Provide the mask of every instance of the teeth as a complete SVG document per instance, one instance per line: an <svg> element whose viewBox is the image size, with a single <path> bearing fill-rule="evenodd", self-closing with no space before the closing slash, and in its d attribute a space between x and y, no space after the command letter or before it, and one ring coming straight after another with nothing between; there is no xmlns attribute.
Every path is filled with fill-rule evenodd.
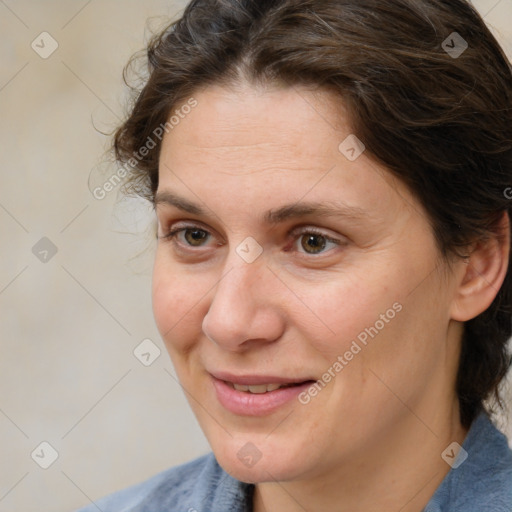
<svg viewBox="0 0 512 512"><path fill-rule="evenodd" d="M249 385L232 384L235 390L257 394L261 394L279 389L288 385L275 384L273 383L271 384L254 385L248 386Z"/></svg>
<svg viewBox="0 0 512 512"><path fill-rule="evenodd" d="M249 389L249 387L245 385L233 384L232 384L235 390L242 391L248 391Z"/></svg>

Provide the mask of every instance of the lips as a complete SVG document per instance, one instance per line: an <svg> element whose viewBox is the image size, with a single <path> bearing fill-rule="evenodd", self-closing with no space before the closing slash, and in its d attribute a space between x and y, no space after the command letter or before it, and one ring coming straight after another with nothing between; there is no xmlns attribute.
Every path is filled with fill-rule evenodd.
<svg viewBox="0 0 512 512"><path fill-rule="evenodd" d="M213 387L219 402L225 409L237 415L248 416L260 416L267 415L291 403L297 403L293 400L314 382L314 379L306 378L286 378L274 376L256 375L235 376L230 373L211 373Z"/></svg>
<svg viewBox="0 0 512 512"><path fill-rule="evenodd" d="M233 386L234 390L240 391L247 392L255 394L260 394L269 392L274 391L283 387L288 387L294 384L280 384L276 383L256 385L248 386L250 385L235 384L230 382L226 382L227 384Z"/></svg>
<svg viewBox="0 0 512 512"><path fill-rule="evenodd" d="M309 376L308 377L288 378L276 375L259 375L255 374L249 375L237 375L226 372L209 372L213 377L231 384L246 386L252 386L276 384L280 386L284 386L302 384L302 383L317 380Z"/></svg>

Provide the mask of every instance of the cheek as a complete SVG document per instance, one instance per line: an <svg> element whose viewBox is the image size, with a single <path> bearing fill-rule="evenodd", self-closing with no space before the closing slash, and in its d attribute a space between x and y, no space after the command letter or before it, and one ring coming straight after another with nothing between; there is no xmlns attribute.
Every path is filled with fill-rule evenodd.
<svg viewBox="0 0 512 512"><path fill-rule="evenodd" d="M352 342L358 339L364 343L374 333L376 328L379 332L389 328L399 314L396 310L401 308L398 304L401 295L398 286L390 287L387 282L379 281L379 276L368 273L359 275L352 271L350 276L338 276L313 288L297 290L297 294L307 308L297 309L294 322L301 326L301 330L309 341L314 344L317 351L332 359L348 350Z"/></svg>
<svg viewBox="0 0 512 512"><path fill-rule="evenodd" d="M201 327L201 322L199 318L201 303L201 299L205 294L197 277L172 267L157 256L153 271L152 294L153 314L160 334L170 352L174 350L180 351L187 350Z"/></svg>
<svg viewBox="0 0 512 512"><path fill-rule="evenodd" d="M395 255L393 265L376 262L371 265L359 265L309 290L303 288L298 294L316 315L295 315L295 321L301 325L302 332L316 353L321 355L327 370L342 356L343 373L342 381L349 378L362 379L367 373L368 366L384 376L395 368L399 376L423 371L435 362L436 340L441 340L441 333L433 331L432 325L443 324L440 313L445 305L438 288L435 276L426 277L432 269L427 263L423 265L413 264L410 259L400 259L399 255ZM389 375L392 381L397 376Z"/></svg>

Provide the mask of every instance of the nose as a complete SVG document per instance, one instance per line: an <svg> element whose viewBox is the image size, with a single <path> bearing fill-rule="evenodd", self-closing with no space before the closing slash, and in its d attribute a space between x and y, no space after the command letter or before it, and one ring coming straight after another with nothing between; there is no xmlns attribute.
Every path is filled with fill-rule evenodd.
<svg viewBox="0 0 512 512"><path fill-rule="evenodd" d="M279 306L279 283L275 275L268 269L263 260L251 263L236 262L218 283L216 287L207 314L203 317L202 328L205 335L212 341L226 350L233 351L244 351L255 344L270 343L280 338L283 332L285 323L283 308Z"/></svg>

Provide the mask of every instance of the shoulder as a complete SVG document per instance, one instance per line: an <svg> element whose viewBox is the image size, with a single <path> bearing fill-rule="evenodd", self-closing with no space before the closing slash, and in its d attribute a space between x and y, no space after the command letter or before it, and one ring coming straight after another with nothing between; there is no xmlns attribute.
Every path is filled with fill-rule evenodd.
<svg viewBox="0 0 512 512"><path fill-rule="evenodd" d="M233 479L219 466L213 454L211 453L184 464L171 468L156 475L145 481L109 495L81 509L76 512L96 512L100 510L104 512L140 512L153 511L158 509L181 510L185 512L193 512L202 509L205 504L215 505L216 494L220 487L224 489L223 500L235 500L244 498L244 484Z"/></svg>
<svg viewBox="0 0 512 512"><path fill-rule="evenodd" d="M482 413L474 421L462 446L464 452L458 453L468 457L459 466L452 468L443 481L426 508L424 512L443 512L447 510L455 512L479 512L483 510L490 512L512 512L512 452L508 444L507 438L497 429L486 414Z"/></svg>

